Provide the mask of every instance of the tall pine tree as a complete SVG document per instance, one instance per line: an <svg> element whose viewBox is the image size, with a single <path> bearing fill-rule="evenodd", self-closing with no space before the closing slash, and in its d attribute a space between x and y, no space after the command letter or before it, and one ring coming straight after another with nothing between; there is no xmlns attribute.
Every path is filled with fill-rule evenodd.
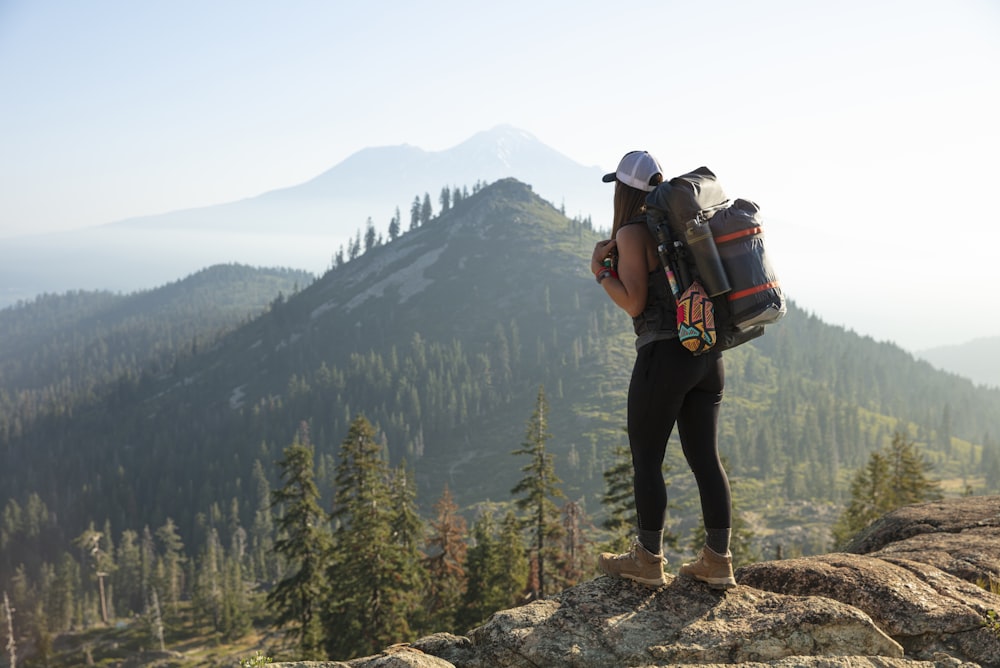
<svg viewBox="0 0 1000 668"><path fill-rule="evenodd" d="M466 575L465 566L467 551L465 540L467 529L465 520L458 513L458 508L446 484L442 494L435 506L435 518L430 521L431 533L427 542L427 556L425 560L425 568L428 577L425 598L425 609L428 616L429 631L455 631L456 616L466 589Z"/></svg>
<svg viewBox="0 0 1000 668"><path fill-rule="evenodd" d="M289 625L298 645L302 658L324 658L321 649L323 635L319 613L326 600L325 568L331 549L331 538L325 515L319 504L320 496L314 481L314 451L309 441L307 428L303 425L292 444L284 449L282 460L278 462L284 484L281 488L272 492L272 504L280 513L277 523L279 536L274 545L274 550L286 560L290 573L267 595L267 606L276 613L276 621L279 626Z"/></svg>
<svg viewBox="0 0 1000 668"><path fill-rule="evenodd" d="M383 456L384 448L376 441L374 428L362 415L351 422L348 435L341 445L336 473L336 486L332 516L335 523L333 557L327 572L330 588L330 596L324 611L327 653L333 658L343 659L372 654L391 644L412 639L409 617L414 613L414 585L418 578L413 570L419 566L407 541L409 510L396 505L411 503L405 498L410 492L393 491L393 482L389 467Z"/></svg>
<svg viewBox="0 0 1000 668"><path fill-rule="evenodd" d="M515 504L520 510L528 512L523 524L529 530L532 558L537 574L537 582L531 593L533 598L545 598L549 567L553 573L557 573L562 555L560 544L564 532L560 519L560 511L554 500L564 498L560 485L561 481L555 474L554 457L546 451L545 445L550 436L547 430L547 417L548 409L544 388L540 387L536 400L536 406L527 427L525 439L520 448L511 454L529 456L529 463L522 467L523 477L510 492L517 497Z"/></svg>

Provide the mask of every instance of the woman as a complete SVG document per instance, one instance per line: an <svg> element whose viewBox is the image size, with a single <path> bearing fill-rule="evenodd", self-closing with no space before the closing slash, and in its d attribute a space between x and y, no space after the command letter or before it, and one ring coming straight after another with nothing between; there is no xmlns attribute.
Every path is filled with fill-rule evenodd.
<svg viewBox="0 0 1000 668"><path fill-rule="evenodd" d="M655 240L645 224L645 198L664 179L659 163L646 151L632 151L624 156L615 172L604 176L603 182L615 182L614 213L611 239L596 243L590 267L610 298L633 318L637 351L627 399L627 426L634 472L634 495L638 520L638 536L629 552L619 555L604 553L599 556L599 568L608 575L634 580L651 587L665 584L662 545L667 496L662 467L667 441L676 422L685 457L698 483L707 542L695 562L682 565L678 573L723 589L735 586L729 545L731 533L731 500L729 482L718 455L717 425L724 384L723 364L720 352L709 352L695 356L679 343L676 328L676 307L658 257Z"/></svg>

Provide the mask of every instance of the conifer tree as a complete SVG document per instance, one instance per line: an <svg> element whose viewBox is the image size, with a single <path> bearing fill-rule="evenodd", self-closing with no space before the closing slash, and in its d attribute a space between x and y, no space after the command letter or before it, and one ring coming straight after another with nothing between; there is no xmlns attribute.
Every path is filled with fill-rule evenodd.
<svg viewBox="0 0 1000 668"><path fill-rule="evenodd" d="M397 205L394 216L391 219L388 229L388 233L390 241L393 241L400 236L401 228L401 215L399 207Z"/></svg>
<svg viewBox="0 0 1000 668"><path fill-rule="evenodd" d="M499 590L498 584L499 574L503 568L499 556L497 530L493 513L488 510L479 515L473 523L472 532L472 546L468 549L466 564L467 585L463 598L463 602L456 616L456 621L459 631L471 628L481 623L491 614L509 603ZM521 560L524 559L522 544Z"/></svg>
<svg viewBox="0 0 1000 668"><path fill-rule="evenodd" d="M555 474L553 456L545 451L545 445L550 436L547 430L547 415L548 409L544 388L540 387L536 400L536 406L527 427L525 439L520 448L511 454L526 455L531 459L521 470L525 475L510 492L519 497L515 500L516 507L528 513L523 522L531 537L532 558L537 565L537 591L532 592L533 597L542 599L546 597L547 567L551 566L554 574L559 568L558 560L562 557L560 542L563 534L559 510L553 499L565 498L559 486L561 481Z"/></svg>
<svg viewBox="0 0 1000 668"><path fill-rule="evenodd" d="M222 623L223 587L221 568L222 554L222 547L215 527L210 527L201 554L198 560L192 595L194 611L196 616L202 616L210 620L213 629L219 631Z"/></svg>
<svg viewBox="0 0 1000 668"><path fill-rule="evenodd" d="M134 531L126 529L122 531L117 550L117 561L118 567L113 576L116 594L121 605L118 610L137 614L142 613L144 606L142 591L142 561L138 534Z"/></svg>
<svg viewBox="0 0 1000 668"><path fill-rule="evenodd" d="M833 535L838 545L843 546L855 534L883 515L902 506L940 498L939 483L928 476L931 466L917 450L915 444L897 431L890 445L882 450L871 454L867 465L856 473L851 485L851 499L846 509L833 527Z"/></svg>
<svg viewBox="0 0 1000 668"><path fill-rule="evenodd" d="M401 524L400 509L393 506L400 498L391 494L390 471L383 457L383 447L376 441L374 428L364 416L358 416L352 422L347 436L341 445L336 474L336 485L332 518L335 523L333 556L327 572L331 593L324 610L327 654L339 660L375 653L390 644L411 639L409 617L413 612L412 606L414 581L412 555L393 530L407 531Z"/></svg>
<svg viewBox="0 0 1000 668"><path fill-rule="evenodd" d="M364 249L366 253L373 249L376 245L376 232L372 218L368 217L366 221L364 244Z"/></svg>
<svg viewBox="0 0 1000 668"><path fill-rule="evenodd" d="M273 549L274 535L271 494L270 485L265 474L260 460L255 460L252 473L256 502L253 524L250 533L250 561L252 565L251 576L267 583L273 582L278 576L277 566L275 562L275 554Z"/></svg>
<svg viewBox="0 0 1000 668"><path fill-rule="evenodd" d="M630 451L627 445L619 444L613 451L614 460L612 466L604 471L605 491L601 500L608 513L601 526L611 532L611 538L606 548L615 554L627 551L637 526L637 518L634 500L633 470Z"/></svg>
<svg viewBox="0 0 1000 668"><path fill-rule="evenodd" d="M284 449L283 458L278 464L285 485L272 493L272 505L281 511L278 521L279 538L275 541L274 550L287 561L290 572L267 596L267 606L276 613L276 621L279 626L290 625L302 658L321 658L322 631L320 625L320 611L324 605L326 593L325 566L331 550L331 539L325 516L319 504L319 494L314 481L314 452L309 440L307 428L303 424L291 445Z"/></svg>
<svg viewBox="0 0 1000 668"><path fill-rule="evenodd" d="M56 565L54 587L50 597L50 628L60 631L65 631L71 628L75 619L80 588L81 577L80 566L70 553L64 552Z"/></svg>
<svg viewBox="0 0 1000 668"><path fill-rule="evenodd" d="M472 529L472 545L468 551L466 562L467 586L456 621L458 630L469 629L481 623L494 612L509 608L522 602L522 593L527 585L529 569L520 521L512 509L508 512L498 527L493 510L487 509L477 517Z"/></svg>
<svg viewBox="0 0 1000 668"><path fill-rule="evenodd" d="M466 587L465 565L467 554L465 539L467 529L465 520L459 514L449 488L445 485L442 495L435 505L435 518L430 521L431 533L427 542L428 555L425 559L425 568L427 572L427 584L425 597L429 631L454 631L457 615Z"/></svg>
<svg viewBox="0 0 1000 668"><path fill-rule="evenodd" d="M420 208L420 224L425 225L430 221L433 215L433 210L429 193L425 193Z"/></svg>
<svg viewBox="0 0 1000 668"><path fill-rule="evenodd" d="M159 562L162 566L163 585L167 596L167 601L171 606L171 613L175 618L178 613L178 606L181 599L183 584L183 564L186 560L184 553L184 546L182 540L172 519L168 517L164 525L156 530L155 535L160 544L161 550Z"/></svg>
<svg viewBox="0 0 1000 668"><path fill-rule="evenodd" d="M419 195L416 195L410 209L410 232L418 228L420 224L421 206L421 201Z"/></svg>
<svg viewBox="0 0 1000 668"><path fill-rule="evenodd" d="M525 589L529 573L529 564L525 549L525 544L521 528L521 522L513 510L509 510L501 522L499 539L497 547L498 559L502 567L496 582L497 590L503 602L501 608L522 603L521 594Z"/></svg>
<svg viewBox="0 0 1000 668"><path fill-rule="evenodd" d="M252 630L252 622L246 588L243 575L243 566L240 560L230 556L225 563L222 631L227 640L233 640L243 637Z"/></svg>
<svg viewBox="0 0 1000 668"><path fill-rule="evenodd" d="M446 184L442 189L440 193L439 199L441 206L441 213L445 213L450 209L451 205L451 192L450 188Z"/></svg>
<svg viewBox="0 0 1000 668"><path fill-rule="evenodd" d="M415 474L404 461L391 472L389 479L390 512L391 545L395 546L397 553L393 559L397 566L393 581L394 606L405 619L405 626L414 631L425 626L426 612L422 605L422 594L427 588L427 575L424 565L425 554L421 550L425 540L426 526L419 513L416 501Z"/></svg>
<svg viewBox="0 0 1000 668"><path fill-rule="evenodd" d="M102 532L94 530L94 524L90 523L89 528L74 540L74 544L81 550L82 562L86 564L91 577L98 587L98 601L102 622L106 624L109 622L109 615L108 598L106 588L106 579L115 569L113 558L113 554L108 554L107 550L102 547Z"/></svg>
<svg viewBox="0 0 1000 668"><path fill-rule="evenodd" d="M155 579L157 563L155 545L152 532L147 524L143 529L140 542L141 578L141 588L143 603L143 610L146 611L149 607L152 589L156 584Z"/></svg>

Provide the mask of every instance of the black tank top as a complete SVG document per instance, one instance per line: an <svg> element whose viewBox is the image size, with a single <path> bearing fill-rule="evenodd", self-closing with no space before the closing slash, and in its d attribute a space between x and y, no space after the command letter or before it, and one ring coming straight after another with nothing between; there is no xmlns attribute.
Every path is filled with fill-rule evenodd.
<svg viewBox="0 0 1000 668"><path fill-rule="evenodd" d="M638 315L633 318L633 325L636 336L636 349L658 340L677 338L676 319L676 308L674 299L664 272L660 266L648 273L648 284L646 304L644 310ZM645 224L645 215L628 221L622 226L641 223Z"/></svg>

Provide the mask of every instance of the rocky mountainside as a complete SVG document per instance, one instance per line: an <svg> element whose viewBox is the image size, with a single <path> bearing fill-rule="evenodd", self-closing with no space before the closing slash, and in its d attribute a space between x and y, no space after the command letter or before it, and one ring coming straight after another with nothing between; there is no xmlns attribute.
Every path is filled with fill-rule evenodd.
<svg viewBox="0 0 1000 668"><path fill-rule="evenodd" d="M962 498L907 507L889 514L854 539L844 553L751 564L736 570L739 586L723 594L677 576L657 591L603 576L564 591L554 597L496 613L485 624L463 635L439 634L388 648L381 655L342 662L274 664L276 668L332 667L355 668L410 667L414 668L573 667L664 666L707 665L852 667L1000 666L1000 634L995 615L1000 608L1000 596L983 587L1000 582L1000 496Z"/></svg>

